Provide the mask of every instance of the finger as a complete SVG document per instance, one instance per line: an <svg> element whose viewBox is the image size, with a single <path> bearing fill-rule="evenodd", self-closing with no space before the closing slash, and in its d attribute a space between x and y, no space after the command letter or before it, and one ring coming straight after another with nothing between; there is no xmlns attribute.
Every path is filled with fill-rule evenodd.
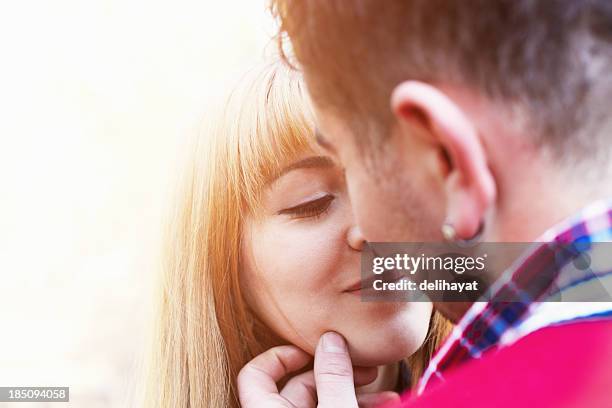
<svg viewBox="0 0 612 408"><path fill-rule="evenodd" d="M281 391L280 394L282 396L298 408L306 408L315 407L317 404L317 396L314 376L314 372L311 370L296 376L289 380L285 386Z"/></svg>
<svg viewBox="0 0 612 408"><path fill-rule="evenodd" d="M289 373L297 370L303 367L311 360L311 356L295 346L279 346L268 350L254 358L242 368L238 376L237 381L239 396L242 405L247 405L252 402L261 400L271 393L278 394L278 389L276 383Z"/></svg>
<svg viewBox="0 0 612 408"><path fill-rule="evenodd" d="M317 403L317 396L314 375L314 371L310 370L295 377L288 381L279 394L285 398L297 407L314 407ZM354 382L355 386L361 386L366 385L372 382L377 378L378 372L377 367L353 367L354 373Z"/></svg>
<svg viewBox="0 0 612 408"><path fill-rule="evenodd" d="M314 372L318 398L320 408L332 408L336 407L357 408L357 403L353 378L353 369L345 340L339 334L332 332L326 332L320 339L315 352Z"/></svg>
<svg viewBox="0 0 612 408"><path fill-rule="evenodd" d="M382 405L391 404L396 404L401 401L400 397L397 393L390 391L385 392L375 393L362 394L357 396L359 408L375 408L373 407L383 408Z"/></svg>

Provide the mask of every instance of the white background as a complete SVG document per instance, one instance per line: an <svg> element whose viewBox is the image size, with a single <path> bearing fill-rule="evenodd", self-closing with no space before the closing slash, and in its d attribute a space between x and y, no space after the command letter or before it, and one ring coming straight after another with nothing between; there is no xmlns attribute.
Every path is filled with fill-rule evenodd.
<svg viewBox="0 0 612 408"><path fill-rule="evenodd" d="M71 407L114 407L122 405L136 373L137 358L144 340L144 322L150 306L150 289L162 215L168 198L167 189L178 166L176 150L189 133L196 129L211 99L272 48L271 38L275 30L264 0L141 0L19 0L0 3L0 386L71 386ZM54 403L47 406L60 407L69 404Z"/></svg>

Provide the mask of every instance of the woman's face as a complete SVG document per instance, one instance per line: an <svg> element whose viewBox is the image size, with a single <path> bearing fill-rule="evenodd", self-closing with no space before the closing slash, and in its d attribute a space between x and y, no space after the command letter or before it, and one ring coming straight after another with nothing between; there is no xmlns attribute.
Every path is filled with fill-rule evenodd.
<svg viewBox="0 0 612 408"><path fill-rule="evenodd" d="M320 336L327 331L333 330L343 335L347 340L354 364L364 366L389 364L414 353L423 342L427 333L432 307L429 302L362 302L359 290L355 290L360 281L360 256L365 241L355 224L345 185L343 171L330 157L315 149L284 165L280 176L271 182L263 194L263 215L259 217L250 216L245 220L242 253L241 285L248 303L258 316L276 335L312 354Z"/></svg>

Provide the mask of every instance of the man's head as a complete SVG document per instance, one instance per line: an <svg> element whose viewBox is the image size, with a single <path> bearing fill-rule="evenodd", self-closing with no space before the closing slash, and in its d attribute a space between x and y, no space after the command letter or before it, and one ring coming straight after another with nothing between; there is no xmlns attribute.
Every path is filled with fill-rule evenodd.
<svg viewBox="0 0 612 408"><path fill-rule="evenodd" d="M533 240L548 226L599 194L606 181L603 168L610 154L612 123L609 111L612 104L612 4L607 0L384 0L277 0L272 4L293 44L294 52L304 72L320 125L320 143L333 151L345 167L359 225L369 240L421 241L441 239L440 226L446 221L453 225L459 238L470 238L484 222L487 240L512 241Z"/></svg>

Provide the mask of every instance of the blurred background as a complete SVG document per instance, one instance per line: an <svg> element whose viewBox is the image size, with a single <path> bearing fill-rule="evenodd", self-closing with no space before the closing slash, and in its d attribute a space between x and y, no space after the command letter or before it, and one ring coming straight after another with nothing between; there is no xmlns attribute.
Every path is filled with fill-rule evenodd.
<svg viewBox="0 0 612 408"><path fill-rule="evenodd" d="M145 341L145 325L151 305L151 277L155 270L161 219L177 169L180 146L198 127L209 105L246 70L272 51L275 26L266 9L267 0L89 0L22 0L0 4L0 386L69 386L71 403L0 403L0 407L121 407L137 375L138 360Z"/></svg>

